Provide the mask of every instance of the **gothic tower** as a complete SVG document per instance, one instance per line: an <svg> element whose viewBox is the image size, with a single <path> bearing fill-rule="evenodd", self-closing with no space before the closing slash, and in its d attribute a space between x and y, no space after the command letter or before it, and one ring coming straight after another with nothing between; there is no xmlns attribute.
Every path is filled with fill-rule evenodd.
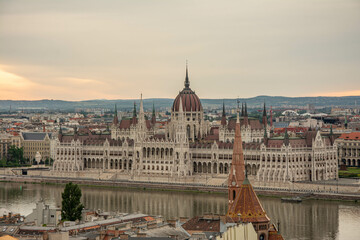
<svg viewBox="0 0 360 240"><path fill-rule="evenodd" d="M237 115L237 119L235 129L235 137L234 141L233 150L232 162L228 180L228 191L229 207L232 205L236 197L239 193L239 192L241 185L245 178L244 171L245 173L245 167L244 160L242 143L240 125L239 113L239 109L238 107Z"/></svg>

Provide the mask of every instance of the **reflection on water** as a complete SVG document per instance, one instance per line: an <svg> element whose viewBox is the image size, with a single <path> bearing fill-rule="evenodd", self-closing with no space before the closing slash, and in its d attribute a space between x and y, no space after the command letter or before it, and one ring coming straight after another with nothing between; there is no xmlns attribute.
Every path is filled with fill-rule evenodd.
<svg viewBox="0 0 360 240"><path fill-rule="evenodd" d="M307 200L300 204L294 203L283 203L277 198L262 197L260 199L270 218L275 222L280 221L280 231L287 240L296 239L309 239L313 240L338 239L356 239L351 237L360 235L360 204L329 201L323 201ZM101 209L105 211L134 212L140 212L155 215L162 215L166 218L190 217L212 212L213 213L225 214L227 209L227 196L220 194L205 194L176 192L154 191L142 191L113 188L81 187L83 195L82 200L85 206L90 209ZM64 186L50 185L27 184L11 183L2 183L0 186L0 206L25 215L29 214L35 206L36 201L42 199L48 204L53 207L61 205L61 194Z"/></svg>

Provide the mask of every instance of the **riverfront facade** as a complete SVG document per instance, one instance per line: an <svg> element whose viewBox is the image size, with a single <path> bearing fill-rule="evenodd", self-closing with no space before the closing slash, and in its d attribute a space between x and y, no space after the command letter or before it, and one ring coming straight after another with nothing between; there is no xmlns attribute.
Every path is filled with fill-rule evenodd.
<svg viewBox="0 0 360 240"><path fill-rule="evenodd" d="M150 117L145 116L142 97L138 113L135 104L132 118L119 120L116 108L112 125L108 132L96 134L87 129L75 129L74 134L63 134L60 128L58 136L54 141L54 161L53 170L57 172L69 172L93 170L97 170L132 176L168 176L187 177L200 175L219 176L226 177L229 173L231 165L235 132L235 119L227 118L224 105L221 126L214 126L204 119L203 109L200 99L191 88L187 70L186 68L185 86L175 99L171 111L171 119L163 126L156 122L155 109ZM240 121L244 152L245 164L249 176L260 181L272 181L276 182L295 181L311 181L336 179L338 175L338 166L337 147L333 143L333 136L322 136L319 131L309 131L300 136L291 136L286 132L284 136L278 137L273 137L272 129L267 123L266 109L264 104L264 109L262 122L258 119L249 118L247 112L247 106L243 104Z"/></svg>

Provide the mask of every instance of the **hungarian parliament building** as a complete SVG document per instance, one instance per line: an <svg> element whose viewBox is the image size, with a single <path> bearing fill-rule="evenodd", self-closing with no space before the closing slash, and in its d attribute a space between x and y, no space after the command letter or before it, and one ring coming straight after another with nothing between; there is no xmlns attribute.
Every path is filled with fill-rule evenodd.
<svg viewBox="0 0 360 240"><path fill-rule="evenodd" d="M171 119L166 123L165 127L156 122L155 109L149 119L145 115L141 97L139 112L135 107L132 118L119 121L116 108L111 128L108 134L94 134L90 130L82 129L70 135L62 133L61 128L55 143L55 160L52 171L69 172L96 170L121 174L127 174L131 176L185 177L200 175L227 177L231 166L236 119L227 118L224 106L221 122L218 126L211 126L209 121L205 120L203 109L200 99L191 88L187 70L183 89L174 100L171 110ZM247 106L243 104L240 120L245 162L247 173L254 179L265 182L312 181L336 179L338 175L338 163L337 148L331 136L322 136L319 131L309 131L298 137L290 137L287 132L282 136L273 136L271 128L267 123L267 118L265 104L262 120L249 118L247 111Z"/></svg>

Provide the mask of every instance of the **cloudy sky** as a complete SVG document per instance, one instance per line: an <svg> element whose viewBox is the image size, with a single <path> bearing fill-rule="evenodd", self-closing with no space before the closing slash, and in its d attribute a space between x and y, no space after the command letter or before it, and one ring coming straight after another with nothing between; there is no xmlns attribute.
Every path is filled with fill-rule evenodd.
<svg viewBox="0 0 360 240"><path fill-rule="evenodd" d="M17 1L0 0L0 99L55 99L74 100L97 99L121 99L138 98L141 92L145 98L174 97L183 87L186 60L188 58L191 87L202 98L220 98L253 97L259 95L307 96L327 95L331 96L360 95L360 0L272 0L258 1L168 0L73 0L51 1L47 0Z"/></svg>

